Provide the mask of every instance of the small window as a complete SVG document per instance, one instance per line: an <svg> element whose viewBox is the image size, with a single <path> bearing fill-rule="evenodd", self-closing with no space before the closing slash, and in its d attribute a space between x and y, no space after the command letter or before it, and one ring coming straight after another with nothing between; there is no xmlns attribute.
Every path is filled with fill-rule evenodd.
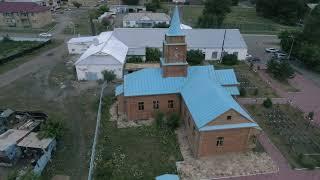
<svg viewBox="0 0 320 180"><path fill-rule="evenodd" d="M194 126L193 129L192 135L195 136L195 130L196 130Z"/></svg>
<svg viewBox="0 0 320 180"><path fill-rule="evenodd" d="M174 108L174 101L173 100L169 100L168 103L168 108Z"/></svg>
<svg viewBox="0 0 320 180"><path fill-rule="evenodd" d="M153 109L159 109L159 101L153 101Z"/></svg>
<svg viewBox="0 0 320 180"><path fill-rule="evenodd" d="M212 59L217 59L218 53L219 52L212 52Z"/></svg>
<svg viewBox="0 0 320 180"><path fill-rule="evenodd" d="M223 146L224 142L224 137L218 137L217 139L216 146Z"/></svg>
<svg viewBox="0 0 320 180"><path fill-rule="evenodd" d="M140 110L144 110L144 102L138 102L138 109Z"/></svg>
<svg viewBox="0 0 320 180"><path fill-rule="evenodd" d="M188 118L188 125L190 128L190 115Z"/></svg>
<svg viewBox="0 0 320 180"><path fill-rule="evenodd" d="M232 116L227 116L227 120L231 120L232 118Z"/></svg>
<svg viewBox="0 0 320 180"><path fill-rule="evenodd" d="M72 49L72 51L75 51L75 49Z"/></svg>
<svg viewBox="0 0 320 180"><path fill-rule="evenodd" d="M257 137L253 135L253 136L250 137L250 140L252 144L256 144L257 138Z"/></svg>

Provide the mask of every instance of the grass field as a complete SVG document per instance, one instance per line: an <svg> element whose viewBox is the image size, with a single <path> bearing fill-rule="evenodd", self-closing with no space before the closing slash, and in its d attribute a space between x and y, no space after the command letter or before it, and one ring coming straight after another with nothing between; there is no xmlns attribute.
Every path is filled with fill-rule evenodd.
<svg viewBox="0 0 320 180"><path fill-rule="evenodd" d="M98 153L95 174L96 179L153 179L157 176L166 173L176 173L176 169L175 162L183 159L177 142L177 138L174 132L156 128L155 126L132 128L117 129L114 122L109 122L109 108L110 100L105 100L111 98L105 98L104 110L103 114L102 123L99 140Z"/></svg>
<svg viewBox="0 0 320 180"><path fill-rule="evenodd" d="M217 69L227 69L234 68L235 72L236 72L237 78L240 83L240 87L242 87L246 89L246 97L268 97L272 98L274 97L278 97L278 95L274 92L272 88L261 79L257 73L258 72L251 71L249 66L241 61L238 65L231 66L223 65L224 64L214 62L213 64L216 70ZM256 93L255 89L259 89Z"/></svg>
<svg viewBox="0 0 320 180"><path fill-rule="evenodd" d="M0 41L0 59L3 58L7 57L12 55L23 51L28 49L32 49L32 48L37 46L43 42L31 41L13 41L9 40L11 41Z"/></svg>
<svg viewBox="0 0 320 180"><path fill-rule="evenodd" d="M91 35L92 32L91 31L89 20L89 11L82 13L78 13L78 15L76 16L72 16L72 20L73 24L72 23L67 26L64 30L64 33L67 34L73 34L75 30L75 34L86 35ZM74 28L75 26L75 29Z"/></svg>
<svg viewBox="0 0 320 180"><path fill-rule="evenodd" d="M232 12L228 14L223 24L223 28L234 28L239 29L243 33L252 33L277 34L283 30L295 30L299 27L293 27L281 25L277 23L272 21L272 20L257 16L256 12L254 8L246 8L237 6L232 8ZM203 6L195 5L191 5L187 6L182 6L181 9L182 18L182 22L193 27L197 27L197 22L200 15L202 14ZM168 12L171 6L165 4L163 4L163 8Z"/></svg>
<svg viewBox="0 0 320 180"><path fill-rule="evenodd" d="M286 158L289 162L292 167L297 168L307 168L312 169L317 166L320 166L320 142L319 138L320 133L320 129L309 124L308 120L305 120L301 111L288 105L276 105L271 109L267 109L262 106L253 105L249 105L245 107L254 117L254 118L258 123L261 128L266 132L271 140Z"/></svg>
<svg viewBox="0 0 320 180"><path fill-rule="evenodd" d="M17 58L4 64L5 65L0 65L0 74L4 73L16 67L33 59L33 57L34 57L45 51L56 47L62 43L61 41L53 40L50 44L46 45L35 51L29 54L27 54L22 57ZM3 47L1 45L0 49L5 47Z"/></svg>

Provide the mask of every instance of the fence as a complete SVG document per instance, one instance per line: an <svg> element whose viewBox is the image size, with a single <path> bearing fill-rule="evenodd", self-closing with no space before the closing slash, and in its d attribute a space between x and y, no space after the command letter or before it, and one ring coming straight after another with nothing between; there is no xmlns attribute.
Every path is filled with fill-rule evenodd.
<svg viewBox="0 0 320 180"><path fill-rule="evenodd" d="M88 179L88 180L92 180L93 179L92 177L94 169L94 164L96 148L96 145L98 137L100 124L101 116L102 101L104 90L107 86L107 82L105 82L102 84L100 98L99 102L99 106L97 114L96 126L95 131L92 147L90 162L89 168Z"/></svg>

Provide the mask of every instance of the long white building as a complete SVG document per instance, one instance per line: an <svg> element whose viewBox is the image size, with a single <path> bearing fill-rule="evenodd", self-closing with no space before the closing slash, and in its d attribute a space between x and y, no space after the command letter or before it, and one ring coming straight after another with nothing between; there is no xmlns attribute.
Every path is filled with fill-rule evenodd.
<svg viewBox="0 0 320 180"><path fill-rule="evenodd" d="M105 32L97 36L73 38L68 41L68 49L70 54L86 54L95 46L97 39L103 44L109 44L107 42L115 39L128 48L114 48L106 53L101 53L102 56L110 55L112 56L113 51L121 52L123 59L117 60L124 64L126 56L145 56L145 51L146 47L157 48L162 51L162 47L163 39L167 30L166 28L117 28L113 30L115 31ZM201 50L205 55L205 60L209 61L214 60L220 60L223 53L231 54L235 54L239 60L245 60L247 53L247 46L239 30L237 29L183 29L183 33L185 33L188 46L188 50ZM90 79L92 80L96 78L100 79L102 75L98 73L97 75L79 76L78 73L78 79L86 80ZM88 64L97 62L97 58L92 58L88 56L86 62ZM93 69L87 68L85 71L89 72ZM121 75L117 72L117 76L121 78ZM112 69L110 65L105 64L104 66L108 66ZM112 43L107 47L111 47L113 43ZM95 70L96 73L99 70ZM108 61L104 59L105 62Z"/></svg>

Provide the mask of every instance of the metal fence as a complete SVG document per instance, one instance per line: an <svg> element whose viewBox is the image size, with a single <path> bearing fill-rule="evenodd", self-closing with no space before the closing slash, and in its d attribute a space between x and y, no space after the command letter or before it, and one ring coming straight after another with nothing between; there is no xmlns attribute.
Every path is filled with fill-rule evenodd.
<svg viewBox="0 0 320 180"><path fill-rule="evenodd" d="M107 86L107 82L104 82L102 85L101 90L99 104L99 108L98 108L96 124L95 132L93 141L91 154L90 163L89 167L88 180L92 180L93 178L94 164L95 158L96 146L98 138L99 132L100 123L101 117L102 101L104 92L104 90Z"/></svg>

